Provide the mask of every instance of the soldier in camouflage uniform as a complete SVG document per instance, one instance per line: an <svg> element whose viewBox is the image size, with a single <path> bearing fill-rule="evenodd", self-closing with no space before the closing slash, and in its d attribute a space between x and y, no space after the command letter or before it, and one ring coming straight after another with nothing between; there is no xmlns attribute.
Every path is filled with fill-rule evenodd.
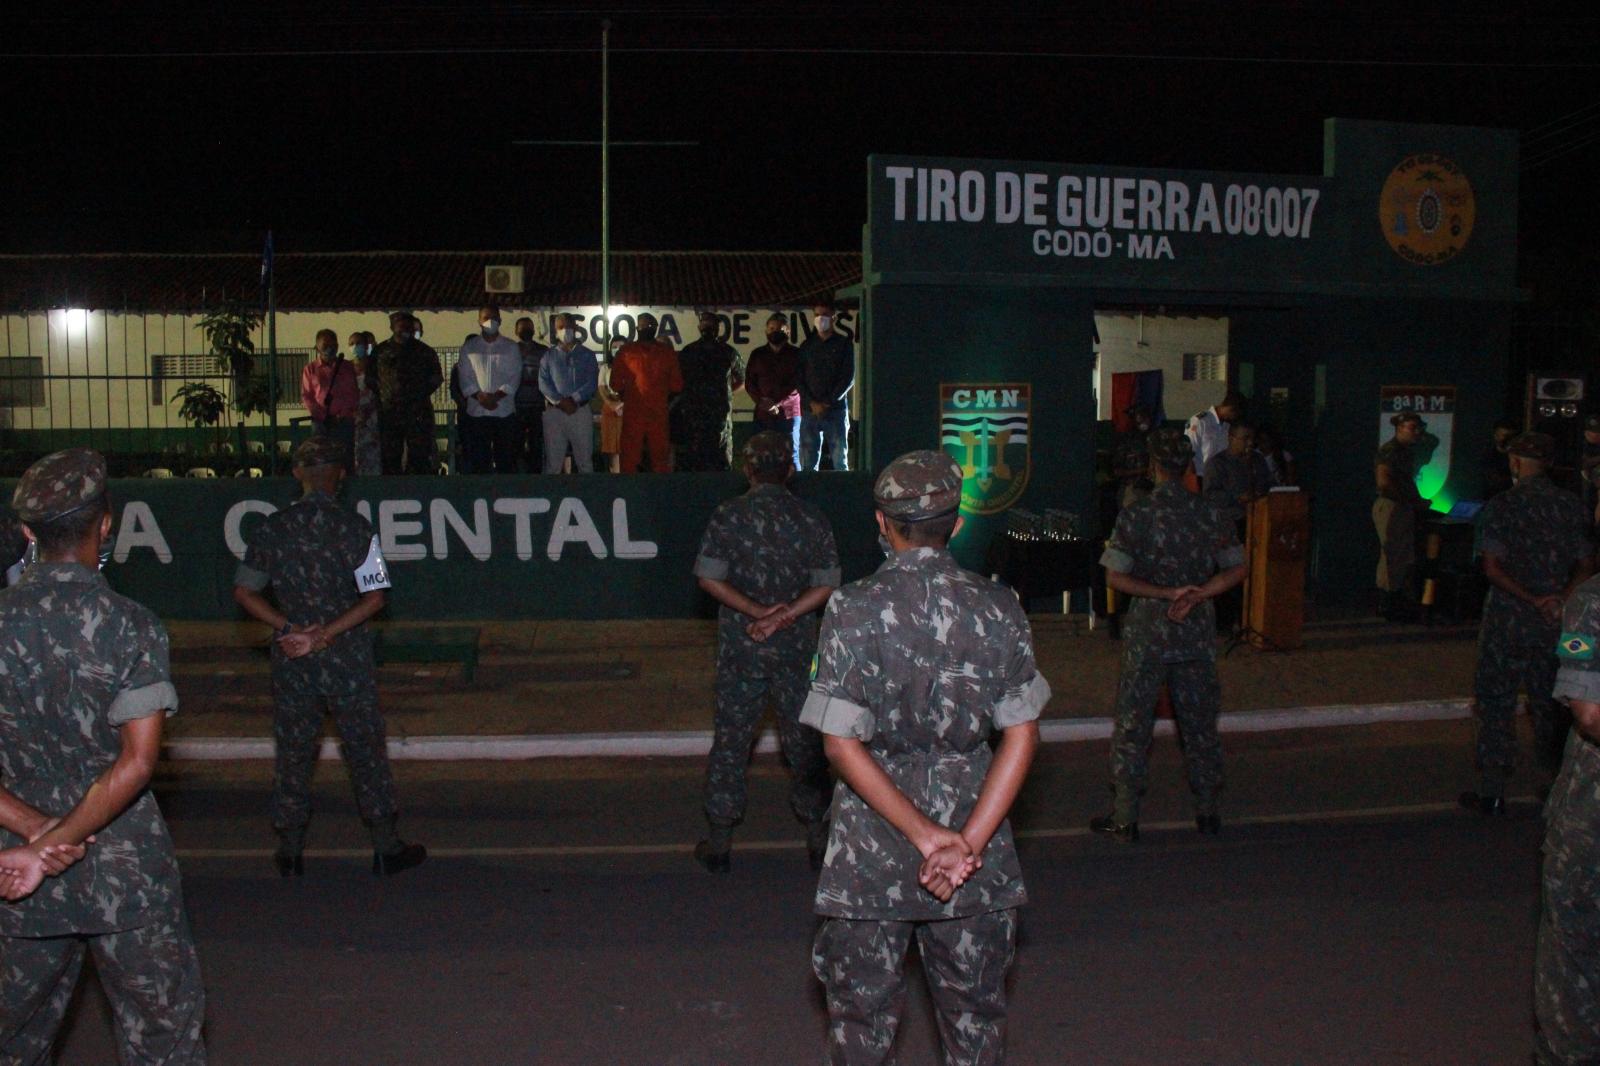
<svg viewBox="0 0 1600 1066"><path fill-rule="evenodd" d="M1592 578L1578 587L1565 603L1557 649L1559 664L1554 690L1556 697L1568 701L1574 722L1560 773L1545 805L1547 831L1544 843L1543 904L1535 957L1535 1010L1539 1028L1535 1059L1544 1066L1575 1066L1600 1063L1600 661L1595 654L1600 642L1600 578Z"/></svg>
<svg viewBox="0 0 1600 1066"><path fill-rule="evenodd" d="M1478 791L1461 794L1462 805L1485 814L1503 813L1505 788L1515 769L1517 748L1514 719L1518 691L1525 688L1536 740L1536 763L1551 775L1559 765L1571 717L1552 695L1558 661L1552 651L1560 630L1561 605L1568 592L1592 573L1587 516L1579 496L1555 486L1545 473L1556 456L1556 441L1545 433L1521 433L1509 444L1508 460L1516 485L1489 500L1480 517L1481 555L1489 585L1480 628L1474 698L1478 720L1476 763L1482 777Z"/></svg>
<svg viewBox="0 0 1600 1066"><path fill-rule="evenodd" d="M1216 726L1221 696L1215 664L1216 628L1213 598L1239 584L1245 573L1244 554L1232 522L1182 485L1183 470L1194 460L1192 446L1184 433L1171 428L1154 431L1150 439L1152 493L1122 512L1100 561L1107 569L1107 585L1131 599L1123 619L1122 654L1111 756L1114 808L1110 816L1093 819L1090 829L1130 842L1137 841L1140 799L1145 789L1156 702L1163 684L1170 693L1201 833L1219 832L1218 796L1222 783L1222 752Z"/></svg>
<svg viewBox="0 0 1600 1066"><path fill-rule="evenodd" d="M1426 431L1426 423L1414 412L1406 411L1391 417L1396 434L1379 448L1375 462L1377 495L1371 512L1381 547L1375 582L1379 591L1379 614L1392 621L1414 620L1417 612L1413 586L1417 555L1418 519L1428 508L1428 503L1421 498L1416 485L1417 464L1416 445Z"/></svg>
<svg viewBox="0 0 1600 1066"><path fill-rule="evenodd" d="M421 863L427 853L421 845L404 843L396 833L397 803L387 755L385 729L378 703L372 636L366 622L382 608L391 579L369 522L341 505L335 497L345 473L343 452L327 446L328 438L311 437L295 449L294 472L306 493L288 509L266 517L247 537L247 552L235 576L235 599L251 616L273 628L272 667L276 761L271 821L280 839L274 861L282 876L299 875L310 810L310 782L319 747L325 701L333 716L362 817L374 843L374 874L394 874ZM270 583L277 600L276 606L262 594Z"/></svg>
<svg viewBox="0 0 1600 1066"><path fill-rule="evenodd" d="M206 1061L201 1035L205 998L198 958L187 924L173 844L148 783L158 758L164 718L178 706L169 673L167 633L149 610L111 591L96 566L99 546L109 538L111 523L104 459L90 450L74 449L45 457L26 471L15 492L14 508L39 549L39 557L0 600L0 783L0 894L16 903L0 906L0 1063L45 1063L88 952L111 1003L122 1064L197 1064Z"/></svg>
<svg viewBox="0 0 1600 1066"><path fill-rule="evenodd" d="M820 734L797 721L807 684L806 670L816 646L815 613L840 582L840 566L832 530L819 509L791 494L784 485L793 474L792 451L785 437L767 431L752 436L742 451L749 492L720 505L712 515L694 569L700 585L720 603L714 740L707 771L705 809L711 835L696 847L695 858L715 873L730 869L731 833L747 810L746 771L755 731L770 697L776 708L781 747L792 774L790 805L807 828L812 863L819 868L825 843L829 780Z"/></svg>
<svg viewBox="0 0 1600 1066"><path fill-rule="evenodd" d="M1133 428L1118 434L1112 452L1112 473L1118 484L1117 509L1124 508L1150 491L1152 485L1148 477L1149 456L1148 449L1148 438L1153 429L1153 416L1150 406L1139 403L1126 408L1124 413L1133 419Z"/></svg>
<svg viewBox="0 0 1600 1066"><path fill-rule="evenodd" d="M433 474L437 472L435 461L435 429L432 397L445 380L437 353L420 339L419 321L407 311L397 311L390 315L392 338L378 345L373 353L378 387L378 414L382 472L386 474Z"/></svg>
<svg viewBox="0 0 1600 1066"><path fill-rule="evenodd" d="M671 438L675 448L675 469L679 471L727 471L731 460L731 390L741 388L744 380L737 352L728 344L718 338L719 320L712 312L701 312L698 321L700 338L684 347L678 354L683 390L673 402L670 413Z"/></svg>
<svg viewBox="0 0 1600 1066"><path fill-rule="evenodd" d="M913 935L917 940L947 1063L996 1063L1004 1056L1006 981L1016 944L1017 908L1027 900L1007 815L1038 745L1037 718L1051 691L1035 667L1029 624L1013 592L959 567L946 546L960 526L961 468L943 452L919 451L899 457L882 472L874 487L878 526L893 554L875 574L838 590L828 606L802 721L821 730L829 758L841 779L835 791L831 834L816 897L816 912L825 918L814 940L813 968L825 986L830 1022L830 1061L861 1065L891 1061L905 985L904 959Z"/></svg>

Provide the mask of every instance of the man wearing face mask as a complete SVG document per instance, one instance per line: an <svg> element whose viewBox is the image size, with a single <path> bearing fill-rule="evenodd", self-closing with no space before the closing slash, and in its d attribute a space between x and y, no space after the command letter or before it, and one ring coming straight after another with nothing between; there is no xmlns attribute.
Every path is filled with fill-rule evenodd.
<svg viewBox="0 0 1600 1066"><path fill-rule="evenodd" d="M800 347L800 395L804 405L801 421L801 469L810 471L819 469L822 446L828 447L833 470L848 470L847 438L849 429L848 396L854 381L854 348L850 340L835 330L836 314L832 303L820 302L813 307L815 333Z"/></svg>
<svg viewBox="0 0 1600 1066"><path fill-rule="evenodd" d="M479 310L479 333L468 338L460 350L460 385L464 400L462 434L465 472L471 474L509 474L517 471L520 428L513 398L521 383L522 353L516 342L502 335L500 311L496 306L486 305Z"/></svg>
<svg viewBox="0 0 1600 1066"><path fill-rule="evenodd" d="M552 319L553 332L557 342L544 353L539 368L539 387L546 405L542 415L544 474L559 474L570 449L574 474L593 472L594 421L589 405L598 387L598 357L594 351L578 343L574 317L563 312Z"/></svg>
<svg viewBox="0 0 1600 1066"><path fill-rule="evenodd" d="M623 413L620 468L623 473L641 472L643 464L643 455L648 448L651 472L670 472L673 468L669 437L668 408L670 397L684 389L677 352L656 339L658 322L652 314L644 313L637 318L637 339L625 345L618 354L610 379L611 387L623 399Z"/></svg>
<svg viewBox="0 0 1600 1066"><path fill-rule="evenodd" d="M534 324L531 318L524 316L516 321L514 329L521 360L520 380L514 399L519 438L517 449L519 465L528 473L537 474L543 471L542 446L543 439L542 418L544 403L538 381L540 366L546 347L534 340Z"/></svg>
<svg viewBox="0 0 1600 1066"><path fill-rule="evenodd" d="M800 436L801 400L799 392L799 372L798 350L789 343L787 319L780 313L772 313L766 323L767 344L751 353L745 372L745 388L754 406L754 432L777 432L791 440L795 468L800 470Z"/></svg>
<svg viewBox="0 0 1600 1066"><path fill-rule="evenodd" d="M336 334L330 329L320 329L316 335L316 356L303 368L301 382L302 400L312 420L315 433L331 437L347 448L347 461L353 460L355 437L355 424L359 402L358 374L354 365L345 359L339 350Z"/></svg>
<svg viewBox="0 0 1600 1066"><path fill-rule="evenodd" d="M684 347L678 356L684 387L671 408L671 436L675 451L675 469L682 471L727 471L731 462L731 392L744 384L737 351L718 337L720 322L716 314L706 310L698 315L699 339Z"/></svg>
<svg viewBox="0 0 1600 1066"><path fill-rule="evenodd" d="M432 403L433 394L444 383L444 374L437 353L418 339L420 323L408 311L396 311L390 315L392 338L377 346L374 355L378 383L380 444L383 474L430 474L436 472L434 453L435 430Z"/></svg>

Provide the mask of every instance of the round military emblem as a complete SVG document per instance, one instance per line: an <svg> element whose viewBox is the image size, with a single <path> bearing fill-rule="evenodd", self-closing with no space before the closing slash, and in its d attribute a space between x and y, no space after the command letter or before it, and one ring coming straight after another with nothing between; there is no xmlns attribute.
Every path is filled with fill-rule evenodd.
<svg viewBox="0 0 1600 1066"><path fill-rule="evenodd" d="M1475 219L1475 200L1471 184L1462 170L1451 159L1432 153L1417 153L1402 160L1386 179L1380 199L1379 220L1386 239L1397 255L1411 263L1423 266L1440 265L1456 257L1468 245Z"/></svg>

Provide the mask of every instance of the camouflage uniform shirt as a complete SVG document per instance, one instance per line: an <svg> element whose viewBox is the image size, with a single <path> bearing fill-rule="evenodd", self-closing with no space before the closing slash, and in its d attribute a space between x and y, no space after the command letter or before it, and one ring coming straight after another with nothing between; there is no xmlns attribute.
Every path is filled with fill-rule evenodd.
<svg viewBox="0 0 1600 1066"><path fill-rule="evenodd" d="M1402 444L1396 438L1391 438L1378 448L1374 466L1388 466L1392 475L1392 483L1395 487L1390 496L1397 501L1420 505L1421 499L1415 483L1416 471L1414 446Z"/></svg>
<svg viewBox="0 0 1600 1066"><path fill-rule="evenodd" d="M1100 563L1107 568L1159 586L1174 587L1202 584L1219 571L1244 563L1244 554L1231 521L1176 481L1166 481L1121 511ZM1151 659L1168 664L1215 659L1215 610L1212 600L1201 601L1181 622L1167 618L1168 601L1132 596L1123 624L1123 660L1125 667Z"/></svg>
<svg viewBox="0 0 1600 1066"><path fill-rule="evenodd" d="M247 538L246 557L237 570L235 584L259 592L271 584L281 611L291 624L306 625L331 622L353 606L361 596L354 573L375 556L377 567L387 575L370 523L325 493L309 493L287 509L264 518ZM375 667L371 631L365 623L337 636L325 649L291 661L274 641L272 655L274 684L290 691L327 695L364 693L375 689Z"/></svg>
<svg viewBox="0 0 1600 1066"><path fill-rule="evenodd" d="M178 699L170 679L167 634L152 611L112 591L100 573L75 563L39 562L27 568L17 585L0 593L0 767L5 787L20 800L49 815L65 816L119 757L122 747L118 726L177 708ZM172 842L153 795L147 789L98 834L82 860L17 904L0 903L0 936L37 937L118 932L182 917L180 877ZM0 829L0 847L14 847L25 842Z"/></svg>
<svg viewBox="0 0 1600 1066"><path fill-rule="evenodd" d="M414 339L403 344L391 338L377 345L374 351L380 410L384 412L409 414L431 409L433 394L445 380L437 352L431 346Z"/></svg>
<svg viewBox="0 0 1600 1066"><path fill-rule="evenodd" d="M832 529L820 511L779 484L758 484L745 494L718 505L708 524L694 569L696 576L729 582L743 594L760 604L787 604L811 587L839 585L840 565ZM754 620L723 604L719 609L719 669L734 673L765 675L772 667L797 660L802 664L816 647L816 622L811 614L759 643L749 637L745 628Z"/></svg>
<svg viewBox="0 0 1600 1066"><path fill-rule="evenodd" d="M840 589L831 599L823 622L812 686L800 719L825 734L857 737L910 802L938 824L959 829L972 813L992 760L991 733L1036 719L1050 696L1049 685L1036 669L1029 624L1014 594L1006 587L961 569L947 550L923 547L894 554L874 575ZM916 881L922 858L916 847L841 780L834 791L831 835L816 897L816 913L836 918L912 921L965 917L1021 906L1026 896L1009 822L1002 824L983 853L983 866L944 904Z"/></svg>
<svg viewBox="0 0 1600 1066"><path fill-rule="evenodd" d="M1523 478L1514 487L1490 499L1481 517L1481 553L1497 557L1507 574L1535 597L1563 593L1574 565L1589 555L1588 522L1581 500L1574 494L1556 487L1545 475ZM1555 625L1545 620L1536 606L1513 597L1492 585L1486 598L1482 624L1484 633L1492 633L1501 642L1519 647L1549 649L1558 633Z"/></svg>

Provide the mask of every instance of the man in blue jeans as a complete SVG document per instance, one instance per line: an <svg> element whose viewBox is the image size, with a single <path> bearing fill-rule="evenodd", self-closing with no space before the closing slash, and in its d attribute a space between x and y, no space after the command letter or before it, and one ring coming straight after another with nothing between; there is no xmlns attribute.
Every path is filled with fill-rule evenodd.
<svg viewBox="0 0 1600 1066"><path fill-rule="evenodd" d="M848 470L847 438L849 429L848 396L854 382L854 351L852 341L834 330L835 310L831 303L820 302L813 307L815 332L800 348L800 396L803 404L801 423L801 468L809 471L818 469L824 434L834 470Z"/></svg>

